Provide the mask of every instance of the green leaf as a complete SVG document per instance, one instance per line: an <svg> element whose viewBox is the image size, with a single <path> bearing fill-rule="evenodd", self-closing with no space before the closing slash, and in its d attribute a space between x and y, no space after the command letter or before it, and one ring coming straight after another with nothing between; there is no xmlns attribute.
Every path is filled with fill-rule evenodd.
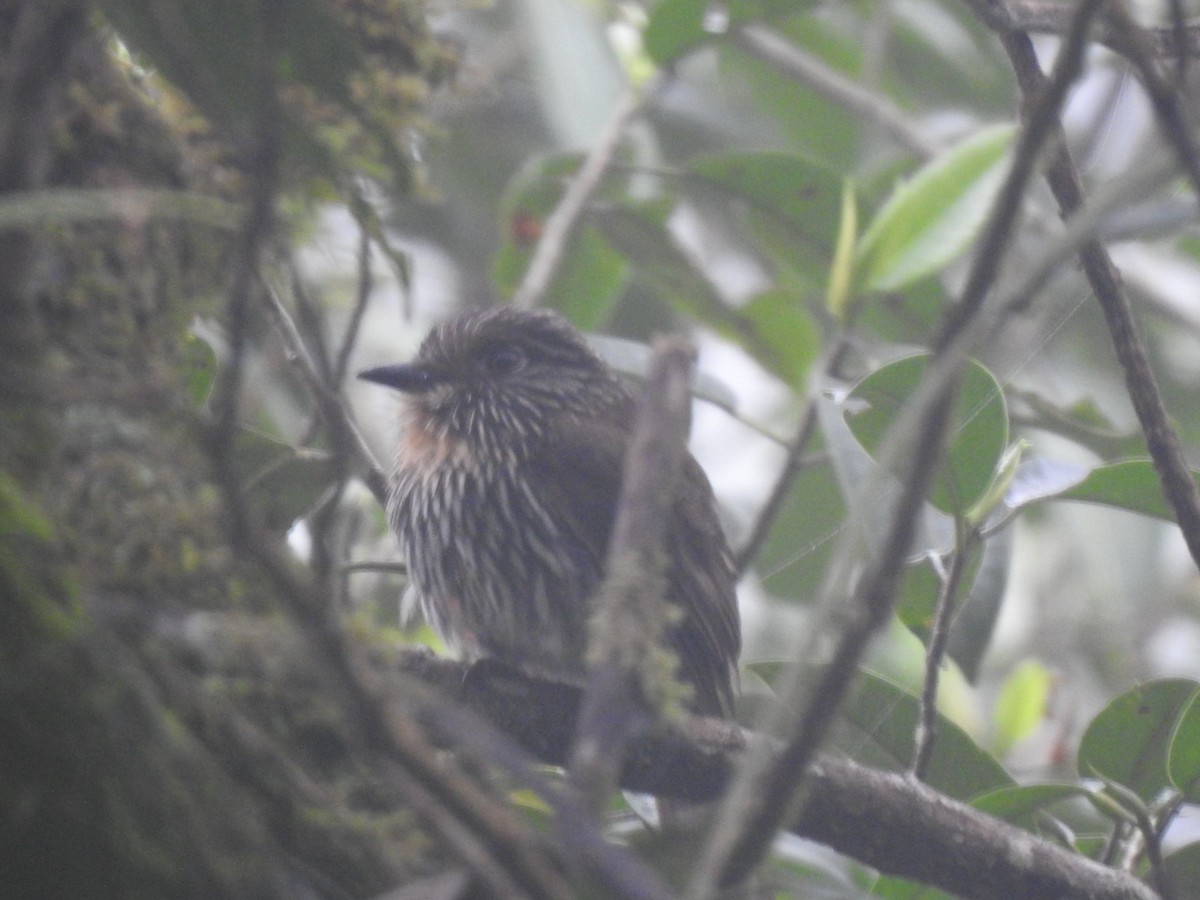
<svg viewBox="0 0 1200 900"><path fill-rule="evenodd" d="M669 64L701 42L712 37L704 27L704 19L711 5L709 0L663 0L653 7L642 36L644 49L653 61L662 67Z"/></svg>
<svg viewBox="0 0 1200 900"><path fill-rule="evenodd" d="M1164 858L1164 866L1168 882L1173 889L1172 896L1179 898L1194 897L1196 887L1200 882L1200 841L1183 846Z"/></svg>
<svg viewBox="0 0 1200 900"><path fill-rule="evenodd" d="M210 396L218 365L216 355L211 346L199 336L194 333L190 333L185 336L183 346L183 361L181 367L189 395L197 408L203 407Z"/></svg>
<svg viewBox="0 0 1200 900"><path fill-rule="evenodd" d="M1198 687L1196 682L1184 679L1164 679L1140 685L1111 701L1089 724L1082 738L1078 753L1078 768L1083 775L1095 774L1124 786L1132 791L1146 803L1152 803L1160 792L1173 786L1167 770L1167 757L1182 713L1194 702Z"/></svg>
<svg viewBox="0 0 1200 900"><path fill-rule="evenodd" d="M1016 128L1009 123L982 130L939 156L896 189L862 237L857 256L860 284L871 291L897 291L945 267L971 245L984 222L1002 178L1004 158Z"/></svg>
<svg viewBox="0 0 1200 900"><path fill-rule="evenodd" d="M1045 666L1033 659L1027 659L1016 666L1005 681L997 699L994 717L996 732L996 751L1002 754L1018 742L1030 735L1045 718L1048 698L1054 677Z"/></svg>
<svg viewBox="0 0 1200 900"><path fill-rule="evenodd" d="M236 443L237 463L245 474L247 492L269 528L285 531L298 519L311 512L332 485L335 471L331 459L319 452L302 450L258 432L244 429L238 436Z"/></svg>
<svg viewBox="0 0 1200 900"><path fill-rule="evenodd" d="M905 567L898 598L897 615L901 622L923 642L927 641L936 611L938 597L942 589L942 581L931 560L926 556ZM970 563L963 579L964 583L969 585L978 568L979 553Z"/></svg>
<svg viewBox="0 0 1200 900"><path fill-rule="evenodd" d="M718 74L742 86L736 100L751 106L770 120L774 129L785 137L788 146L830 165L839 176L852 174L861 168L860 120L846 112L845 108L815 89L782 72L778 67L742 48L735 41L716 41ZM775 25L781 36L840 73L855 80L862 76L864 65L862 43L859 35L849 33L820 16L793 14ZM806 4L791 0L793 9L799 12Z"/></svg>
<svg viewBox="0 0 1200 900"><path fill-rule="evenodd" d="M1004 498L1005 505L1013 510L1018 510L1037 502L1059 498L1067 491L1083 482L1089 474L1089 468L1078 464L1043 458L1033 458L1021 462Z"/></svg>
<svg viewBox="0 0 1200 900"><path fill-rule="evenodd" d="M947 447L928 501L945 513L962 514L980 499L991 483L1008 442L1008 415L1002 389L992 374L979 363L971 361L964 370L948 432ZM920 384L929 356L917 355L893 362L871 373L852 389L846 407L846 420L857 440L874 456L888 431ZM861 411L853 408L865 404Z"/></svg>
<svg viewBox="0 0 1200 900"><path fill-rule="evenodd" d="M971 802L971 806L978 810L1030 831L1039 831L1037 814L1050 806L1089 796L1089 789L1077 784L1035 784L1006 787L977 798Z"/></svg>
<svg viewBox="0 0 1200 900"><path fill-rule="evenodd" d="M800 308L783 297L770 296L741 310L729 307L704 274L678 245L656 209L646 209L627 205L595 210L590 217L605 237L664 300L743 348L763 365L789 381L796 382L814 355L815 331Z"/></svg>
<svg viewBox="0 0 1200 900"><path fill-rule="evenodd" d="M1200 690L1191 699L1179 717L1174 732L1171 736L1167 764L1168 774L1174 787L1183 794L1188 802L1195 803L1200 802Z"/></svg>
<svg viewBox="0 0 1200 900"><path fill-rule="evenodd" d="M755 569L762 581L763 588L773 597L792 604L806 603L818 594L823 577L846 513L846 505L828 458L800 469L766 542L754 562ZM826 448L818 439L810 451L816 453Z"/></svg>
<svg viewBox="0 0 1200 900"><path fill-rule="evenodd" d="M901 292L890 292L865 298L861 296L855 298L852 309L853 321L857 328L867 332L886 343L902 345L906 344L922 346L927 344L950 300L939 278L930 276L908 286Z"/></svg>
<svg viewBox="0 0 1200 900"><path fill-rule="evenodd" d="M838 226L843 210L843 178L831 169L799 155L779 152L740 152L701 157L692 162L690 170L708 184L732 195L741 207L743 219L760 249L773 260L798 272L814 287L824 284L834 252Z"/></svg>
<svg viewBox="0 0 1200 900"><path fill-rule="evenodd" d="M977 679L1003 605L1013 551L1013 531L1009 529L991 536L984 542L977 568L967 570L970 587L965 599L961 603L952 623L948 653L959 665L965 677L973 683Z"/></svg>
<svg viewBox="0 0 1200 900"><path fill-rule="evenodd" d="M1164 498L1160 482L1152 462L1147 459L1126 460L1089 469L1078 464L1044 459L1034 459L1022 463L1005 498L1006 505L1014 510L1048 500L1068 500L1092 503L1129 511L1171 522L1175 520L1174 513ZM1200 486L1200 472L1193 470L1193 477Z"/></svg>
<svg viewBox="0 0 1200 900"><path fill-rule="evenodd" d="M817 324L798 301L788 293L780 291L767 291L755 297L741 309L740 313L752 323L762 343L769 348L773 362L772 369L789 384L798 388L804 385L810 367L820 351L821 337Z"/></svg>
<svg viewBox="0 0 1200 900"><path fill-rule="evenodd" d="M1160 482L1150 460L1128 460L1098 467L1092 470L1082 482L1060 493L1058 499L1090 502L1119 508L1168 521L1174 521L1174 513L1164 499ZM1193 471L1193 477L1200 485L1200 472Z"/></svg>
<svg viewBox="0 0 1200 900"><path fill-rule="evenodd" d="M863 671L843 706L832 739L835 746L859 762L895 771L905 771L910 765L914 748L913 736L918 719L920 706L918 698L891 681L873 673ZM979 746L956 723L938 714L938 737L925 781L934 789L964 801L1012 784L1012 780L997 761Z"/></svg>
<svg viewBox="0 0 1200 900"><path fill-rule="evenodd" d="M1010 532L1003 532L989 538L984 545L974 541L966 551L971 554L962 577L960 592L951 624L947 651L968 681L974 682L990 642L1002 605L1012 548ZM926 645L942 583L928 556L905 567L899 593L896 617Z"/></svg>
<svg viewBox="0 0 1200 900"><path fill-rule="evenodd" d="M624 259L614 250L596 229L585 225L572 238L545 298L545 304L559 310L582 329L594 329L603 324L612 308L626 279L627 269Z"/></svg>
<svg viewBox="0 0 1200 900"><path fill-rule="evenodd" d="M852 288L853 272L853 249L858 233L857 205L853 180L845 179L836 245L831 265L826 294L826 306L832 316L839 321L844 320Z"/></svg>

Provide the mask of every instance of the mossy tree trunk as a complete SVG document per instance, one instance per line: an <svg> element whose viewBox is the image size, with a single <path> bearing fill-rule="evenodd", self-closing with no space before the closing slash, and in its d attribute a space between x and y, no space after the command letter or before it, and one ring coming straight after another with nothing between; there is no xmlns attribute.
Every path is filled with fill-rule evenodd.
<svg viewBox="0 0 1200 900"><path fill-rule="evenodd" d="M196 314L219 309L232 236L215 228L145 217L134 207L125 216L0 230L0 839L0 895L7 897L255 897L364 896L388 887L426 861L431 845L398 800L351 747L342 711L323 689L327 677L280 604L279 588L231 544L196 405L188 400L188 325ZM163 119L118 68L89 5L55 0L1 0L0 5L0 200L12 211L58 188L145 187L216 191L206 160Z"/></svg>

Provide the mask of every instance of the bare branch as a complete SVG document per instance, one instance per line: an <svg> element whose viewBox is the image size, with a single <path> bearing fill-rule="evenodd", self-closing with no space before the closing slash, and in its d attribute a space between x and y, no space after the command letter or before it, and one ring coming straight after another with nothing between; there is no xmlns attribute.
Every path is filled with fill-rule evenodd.
<svg viewBox="0 0 1200 900"><path fill-rule="evenodd" d="M1114 29L1121 37L1120 50L1138 71L1159 123L1162 134L1175 151L1194 191L1200 200L1200 158L1193 135L1195 123L1186 105L1180 103L1179 93L1163 74L1154 55L1154 43L1152 35L1135 21L1121 3L1112 3L1109 8L1108 19ZM1185 54L1179 60L1187 59Z"/></svg>
<svg viewBox="0 0 1200 900"><path fill-rule="evenodd" d="M626 460L603 584L598 592L598 606L591 629L588 687L583 702L571 765L571 779L595 811L601 810L616 783L619 766L630 736L649 721L646 691L648 662L661 653L668 615L662 595L666 566L665 541L686 446L690 404L690 378L695 352L684 340L660 339L655 346Z"/></svg>
<svg viewBox="0 0 1200 900"><path fill-rule="evenodd" d="M566 252L568 241L586 207L588 200L598 187L619 146L628 124L642 106L644 96L653 92L655 83L641 90L630 88L619 100L595 143L588 152L579 170L569 183L558 205L545 222L543 231L521 282L513 294L512 303L519 308L533 308L541 303Z"/></svg>
<svg viewBox="0 0 1200 900"><path fill-rule="evenodd" d="M1200 491L1188 468L1179 437L1171 423L1146 351L1133 318L1132 309L1119 273L1103 245L1093 239L1081 247L1080 256L1084 272L1102 310L1119 360L1124 370L1127 387L1163 489L1164 497L1172 508L1192 558L1200 565ZM1082 205L1084 198L1082 184L1062 134L1061 126L1055 126L1055 147L1046 176L1064 219L1071 218ZM1038 96L1045 88L1046 82L1029 37L1025 32L1000 32L1000 39L1011 61L1022 92L1027 99Z"/></svg>

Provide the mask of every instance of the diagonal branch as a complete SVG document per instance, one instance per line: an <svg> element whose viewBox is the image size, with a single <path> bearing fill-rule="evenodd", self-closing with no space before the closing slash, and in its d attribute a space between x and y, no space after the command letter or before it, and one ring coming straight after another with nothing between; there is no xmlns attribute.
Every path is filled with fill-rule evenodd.
<svg viewBox="0 0 1200 900"><path fill-rule="evenodd" d="M603 176L608 169L631 120L642 107L644 96L653 90L653 86L639 90L630 87L614 108L602 132L586 156L579 170L569 183L558 205L547 219L543 231L521 282L513 294L511 303L518 308L532 308L540 305L566 252L569 239L585 209L589 199L598 187Z"/></svg>
<svg viewBox="0 0 1200 900"><path fill-rule="evenodd" d="M1172 508L1192 558L1200 566L1200 491L1187 465L1180 440L1172 424L1134 319L1131 305L1117 268L1103 245L1094 239L1083 246L1080 255L1083 271L1102 310L1119 361L1124 371L1126 384L1167 502ZM1070 219L1083 204L1084 196L1081 179L1067 148L1061 125L1054 128L1054 149L1047 168L1046 177L1064 219ZM1040 67L1029 35L1022 31L1001 31L998 35L1011 61L1022 93L1029 100L1044 91L1047 80Z"/></svg>

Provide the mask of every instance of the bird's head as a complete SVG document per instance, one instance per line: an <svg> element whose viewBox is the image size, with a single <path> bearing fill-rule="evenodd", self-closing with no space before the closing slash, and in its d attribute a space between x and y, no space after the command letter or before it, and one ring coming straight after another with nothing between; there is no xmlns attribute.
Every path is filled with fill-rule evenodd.
<svg viewBox="0 0 1200 900"><path fill-rule="evenodd" d="M550 425L561 415L584 417L609 411L626 390L617 375L592 351L580 333L561 316L547 311L526 311L505 307L466 313L435 328L423 342L414 362L368 369L358 377L396 389L406 395L409 422L444 440L516 449L541 439Z"/></svg>

